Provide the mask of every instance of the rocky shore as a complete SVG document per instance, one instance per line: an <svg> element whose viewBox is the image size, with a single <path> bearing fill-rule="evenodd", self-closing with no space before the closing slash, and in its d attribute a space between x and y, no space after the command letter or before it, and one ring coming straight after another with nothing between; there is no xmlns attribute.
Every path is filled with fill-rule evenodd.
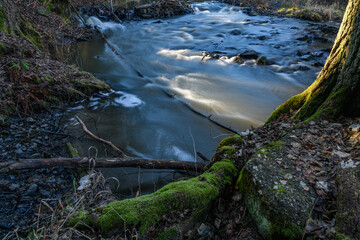
<svg viewBox="0 0 360 240"><path fill-rule="evenodd" d="M64 194L71 190L74 177L71 170L60 168L55 169L46 169L18 171L0 174L0 186L1 190L0 197L0 235L2 239L16 239L16 235L26 237L28 233L36 229L43 224L48 216L41 215L45 208L56 208L59 203L58 201L64 200ZM66 134L63 134L59 123L60 117L46 113L42 113L25 118L14 117L6 120L0 124L0 154L1 162L6 161L15 161L21 158L45 158L61 156L66 156L64 146L69 139Z"/></svg>

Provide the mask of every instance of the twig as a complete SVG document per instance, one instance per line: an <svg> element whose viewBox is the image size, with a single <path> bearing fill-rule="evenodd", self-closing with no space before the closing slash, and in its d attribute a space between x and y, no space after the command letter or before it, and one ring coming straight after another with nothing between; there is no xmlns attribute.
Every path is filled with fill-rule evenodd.
<svg viewBox="0 0 360 240"><path fill-rule="evenodd" d="M81 125L82 125L83 131L91 137L98 141L108 145L114 149L118 154L120 156L126 156L122 151L111 142L98 137L89 131L83 121L77 116L76 117L76 118Z"/></svg>

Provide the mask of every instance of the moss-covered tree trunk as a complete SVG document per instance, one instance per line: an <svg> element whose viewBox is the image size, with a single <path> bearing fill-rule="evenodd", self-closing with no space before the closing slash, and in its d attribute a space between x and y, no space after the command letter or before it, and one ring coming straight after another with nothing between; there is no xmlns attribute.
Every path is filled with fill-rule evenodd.
<svg viewBox="0 0 360 240"><path fill-rule="evenodd" d="M341 115L348 116L360 116L360 96L359 92L360 88L360 0L349 0L347 8L340 28L331 52L322 70L313 84L303 92L291 98L276 109L270 117L268 122L275 119L282 114L288 113L294 110L297 111L294 118L304 120L309 120L319 118L335 118Z"/></svg>

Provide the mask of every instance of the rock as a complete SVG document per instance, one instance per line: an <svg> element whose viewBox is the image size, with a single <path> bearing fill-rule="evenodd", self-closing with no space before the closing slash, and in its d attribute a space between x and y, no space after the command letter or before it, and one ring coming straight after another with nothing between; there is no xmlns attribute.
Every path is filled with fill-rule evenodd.
<svg viewBox="0 0 360 240"><path fill-rule="evenodd" d="M270 37L263 35L257 37L258 39L264 41L262 40L266 40L270 38Z"/></svg>
<svg viewBox="0 0 360 240"><path fill-rule="evenodd" d="M268 59L264 56L262 56L258 58L256 62L258 65L269 65L270 63Z"/></svg>
<svg viewBox="0 0 360 240"><path fill-rule="evenodd" d="M198 234L201 236L205 236L209 235L210 231L211 231L211 227L208 226L203 223L202 223L198 229L197 230Z"/></svg>
<svg viewBox="0 0 360 240"><path fill-rule="evenodd" d="M27 191L26 192L27 195L31 195L35 193L38 187L38 185L36 184L31 184Z"/></svg>
<svg viewBox="0 0 360 240"><path fill-rule="evenodd" d="M297 172L293 160L286 157L285 142L277 141L266 145L255 154L246 164L240 174L237 184L247 207L257 225L260 234L266 239L301 239L308 217L316 198L315 190L304 185L305 180L301 173ZM286 176L286 184L284 181L283 176ZM281 167L278 163L279 161L283 163ZM289 168L282 168L283 164ZM288 138L284 141L289 142Z"/></svg>
<svg viewBox="0 0 360 240"><path fill-rule="evenodd" d="M349 129L351 131L356 133L360 132L360 124L354 124L350 126Z"/></svg>
<svg viewBox="0 0 360 240"><path fill-rule="evenodd" d="M47 9L43 7L39 7L37 11L39 15L47 17L49 16L49 13Z"/></svg>
<svg viewBox="0 0 360 240"><path fill-rule="evenodd" d="M356 239L360 239L360 204L359 200L360 192L360 167L352 168L340 169L336 177L337 193L337 203L336 201L337 208L336 219L336 223L335 227L342 233L352 238Z"/></svg>
<svg viewBox="0 0 360 240"><path fill-rule="evenodd" d="M12 191L17 189L21 186L18 184L11 184L9 187L10 190Z"/></svg>
<svg viewBox="0 0 360 240"><path fill-rule="evenodd" d="M317 62L310 64L315 67L323 67L324 65L324 63L320 62Z"/></svg>
<svg viewBox="0 0 360 240"><path fill-rule="evenodd" d="M4 126L6 122L7 118L5 115L1 115L0 113L0 126Z"/></svg>
<svg viewBox="0 0 360 240"><path fill-rule="evenodd" d="M309 41L307 42L311 41L311 38L309 36L305 35L305 36L297 38L296 40L301 41Z"/></svg>
<svg viewBox="0 0 360 240"><path fill-rule="evenodd" d="M230 31L230 34L233 35L240 35L241 33L241 31L237 29Z"/></svg>
<svg viewBox="0 0 360 240"><path fill-rule="evenodd" d="M214 226L218 229L219 229L221 224L221 220L218 218L216 218L214 222Z"/></svg>
<svg viewBox="0 0 360 240"><path fill-rule="evenodd" d="M43 189L42 189L39 191L42 197L44 197L49 198L51 195L51 193Z"/></svg>
<svg viewBox="0 0 360 240"><path fill-rule="evenodd" d="M14 151L14 152L19 155L23 154L23 152L21 148L18 149Z"/></svg>
<svg viewBox="0 0 360 240"><path fill-rule="evenodd" d="M240 57L246 59L257 59L259 55L260 54L253 50L247 50L242 53L238 55Z"/></svg>
<svg viewBox="0 0 360 240"><path fill-rule="evenodd" d="M242 57L236 56L233 60L233 62L240 64L244 63L244 61L240 58Z"/></svg>

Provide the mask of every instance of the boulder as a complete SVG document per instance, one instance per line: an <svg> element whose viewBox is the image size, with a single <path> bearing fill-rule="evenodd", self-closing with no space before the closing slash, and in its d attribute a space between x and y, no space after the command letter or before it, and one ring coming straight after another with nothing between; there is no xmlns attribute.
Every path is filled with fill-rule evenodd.
<svg viewBox="0 0 360 240"><path fill-rule="evenodd" d="M237 186L243 195L246 204L252 217L256 223L260 234L266 239L301 239L308 218L316 198L316 194L313 188L309 187L308 183L303 177L300 172L296 171L293 160L288 157L285 148L286 141L277 141L266 145L255 153L242 170L237 182Z"/></svg>
<svg viewBox="0 0 360 240"><path fill-rule="evenodd" d="M264 56L262 56L258 58L256 62L258 65L269 65L270 63L268 59Z"/></svg>
<svg viewBox="0 0 360 240"><path fill-rule="evenodd" d="M353 167L344 168L340 168L337 175L336 179L337 191L337 199L336 228L342 235L346 235L355 239L360 239L360 201L359 203L360 195L360 167L353 165Z"/></svg>
<svg viewBox="0 0 360 240"><path fill-rule="evenodd" d="M260 54L253 50L248 50L244 51L245 52L239 54L238 56L244 59L257 59L259 55Z"/></svg>

